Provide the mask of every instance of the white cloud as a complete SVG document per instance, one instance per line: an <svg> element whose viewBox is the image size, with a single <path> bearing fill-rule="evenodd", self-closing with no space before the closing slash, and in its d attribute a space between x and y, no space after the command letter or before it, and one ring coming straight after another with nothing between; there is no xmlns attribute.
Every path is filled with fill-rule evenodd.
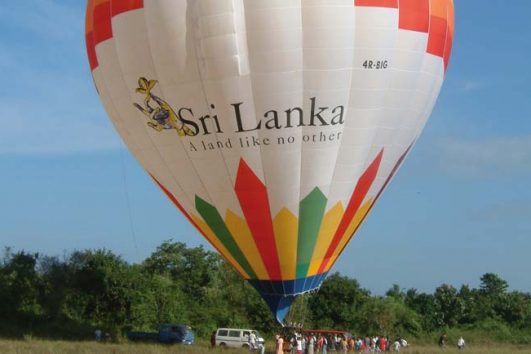
<svg viewBox="0 0 531 354"><path fill-rule="evenodd" d="M481 89L485 87L485 84L481 82L472 80L463 80L458 84L459 86L458 87L459 91L468 93L469 92L475 91Z"/></svg>
<svg viewBox="0 0 531 354"><path fill-rule="evenodd" d="M531 135L524 136L502 137L496 137L474 140L470 140L455 138L447 138L439 140L435 143L434 148L429 154L429 158L438 166L440 170L452 175L473 176L482 175L511 174L531 171Z"/></svg>
<svg viewBox="0 0 531 354"><path fill-rule="evenodd" d="M505 224L510 221L515 221L520 220L525 221L529 220L529 216L531 215L531 205L528 201L508 200L510 201L500 202L475 211L471 215L471 220L479 222L498 222Z"/></svg>

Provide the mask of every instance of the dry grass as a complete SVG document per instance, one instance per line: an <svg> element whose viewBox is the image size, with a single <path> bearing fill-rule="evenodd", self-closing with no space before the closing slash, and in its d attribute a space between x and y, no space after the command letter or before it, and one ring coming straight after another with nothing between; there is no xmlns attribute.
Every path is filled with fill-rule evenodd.
<svg viewBox="0 0 531 354"><path fill-rule="evenodd" d="M229 349L231 350L210 349L206 343L202 343L192 346L172 346L149 344L126 343L124 344L103 344L91 342L75 342L53 341L31 340L20 341L0 340L0 353L3 354L149 354L202 353L244 354L249 352L243 350ZM489 346L469 346L463 352L453 348L440 349L436 346L414 346L401 351L401 353L408 354L511 354L531 354L531 347L498 344Z"/></svg>
<svg viewBox="0 0 531 354"><path fill-rule="evenodd" d="M237 354L248 353L247 351L239 350L228 350L222 351L219 349L212 350L205 344L199 344L191 346L171 345L144 344L138 343L113 344L90 342L45 341L41 340L26 340L22 341L0 340L0 353L3 354L149 354L200 353L212 353Z"/></svg>
<svg viewBox="0 0 531 354"><path fill-rule="evenodd" d="M531 347L527 346L527 347L511 345L495 344L494 345L486 346L483 345L479 346L469 346L462 351L457 350L457 348L450 348L448 347L442 350L436 345L430 346L421 346L417 347L413 346L401 352L401 353L416 354L514 354L531 354Z"/></svg>

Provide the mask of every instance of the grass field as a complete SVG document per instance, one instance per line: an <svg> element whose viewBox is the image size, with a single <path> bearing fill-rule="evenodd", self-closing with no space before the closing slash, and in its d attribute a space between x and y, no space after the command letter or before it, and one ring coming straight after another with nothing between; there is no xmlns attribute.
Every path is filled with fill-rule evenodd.
<svg viewBox="0 0 531 354"><path fill-rule="evenodd" d="M248 353L248 351L232 349L228 350L214 349L209 348L206 343L202 343L192 346L171 346L148 344L127 343L125 344L103 344L92 342L76 342L54 341L28 340L20 341L0 340L0 354L7 354L109 354L147 354L200 353L241 354ZM414 346L402 350L401 353L416 354L450 354L454 353L485 354L531 354L531 346L525 346L505 345L497 344L488 346L469 346L463 351L459 351L453 348L445 348L443 351L436 346ZM270 349L267 353L272 353Z"/></svg>

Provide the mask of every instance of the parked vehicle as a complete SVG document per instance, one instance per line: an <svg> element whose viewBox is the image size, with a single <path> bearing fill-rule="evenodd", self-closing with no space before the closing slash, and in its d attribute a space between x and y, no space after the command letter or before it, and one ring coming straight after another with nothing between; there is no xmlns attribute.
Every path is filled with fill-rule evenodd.
<svg viewBox="0 0 531 354"><path fill-rule="evenodd" d="M249 338L252 331L256 336L256 346L264 345L264 340L258 331L250 329L219 328L216 332L215 337L215 345L222 347L229 347L240 348L238 347L248 348L250 347Z"/></svg>
<svg viewBox="0 0 531 354"><path fill-rule="evenodd" d="M128 332L127 335L128 339L132 341L151 341L171 344L176 343L180 343L190 345L194 343L194 334L190 327L185 325L179 324L160 324L158 332Z"/></svg>

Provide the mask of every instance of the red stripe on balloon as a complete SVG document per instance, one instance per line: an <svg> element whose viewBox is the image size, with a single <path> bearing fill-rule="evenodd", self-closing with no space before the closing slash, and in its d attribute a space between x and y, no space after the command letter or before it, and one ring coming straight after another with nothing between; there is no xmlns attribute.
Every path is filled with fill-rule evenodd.
<svg viewBox="0 0 531 354"><path fill-rule="evenodd" d="M143 8L144 4L144 0L108 0L95 5L94 1L89 1L87 8L86 40L87 52L91 71L97 68L99 64L97 58L95 46L100 43L112 38L113 38L112 21L112 17L116 16L125 12Z"/></svg>
<svg viewBox="0 0 531 354"><path fill-rule="evenodd" d="M338 246L341 239L362 203L365 198L377 175L384 151L383 148L359 179L344 214L327 251L324 259L317 273L318 274L324 272L334 252Z"/></svg>
<svg viewBox="0 0 531 354"><path fill-rule="evenodd" d="M144 6L144 1L142 0L112 0L111 11L111 13L113 17L122 13L134 10L143 8Z"/></svg>
<svg viewBox="0 0 531 354"><path fill-rule="evenodd" d="M376 7L395 8L399 7L398 6L398 0L355 0L354 3L355 6Z"/></svg>
<svg viewBox="0 0 531 354"><path fill-rule="evenodd" d="M274 232L269 203L266 187L246 163L243 159L240 162L235 186L235 190L244 215L271 280L280 280L282 279Z"/></svg>
<svg viewBox="0 0 531 354"><path fill-rule="evenodd" d="M112 29L111 16L111 7L110 2L103 2L95 7L93 16L94 20L94 25L93 29L95 46L96 45L113 37Z"/></svg>
<svg viewBox="0 0 531 354"><path fill-rule="evenodd" d="M402 29L427 33L429 29L430 21L430 7L429 0L400 0L399 7L399 28Z"/></svg>
<svg viewBox="0 0 531 354"><path fill-rule="evenodd" d="M95 47L94 33L92 32L88 32L90 33L87 33L85 38L86 42L87 55L88 57L89 63L91 70L93 70L98 66L98 62Z"/></svg>

